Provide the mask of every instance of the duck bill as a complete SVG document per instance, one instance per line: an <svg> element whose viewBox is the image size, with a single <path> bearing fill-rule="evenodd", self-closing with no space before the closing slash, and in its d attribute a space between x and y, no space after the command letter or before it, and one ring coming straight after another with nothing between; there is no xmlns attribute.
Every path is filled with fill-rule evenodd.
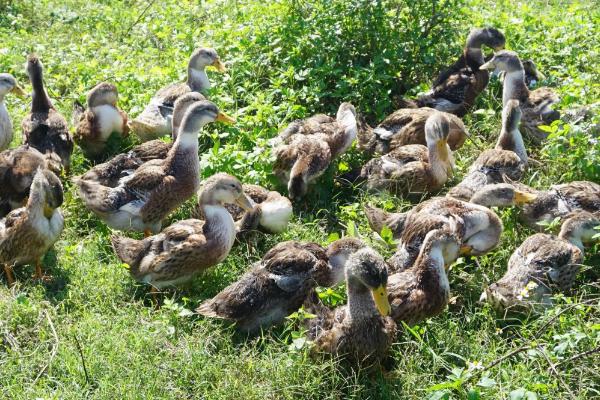
<svg viewBox="0 0 600 400"><path fill-rule="evenodd" d="M252 211L254 206L253 205L249 198L244 194L241 195L241 196L237 198L236 203L239 206L244 210L247 211Z"/></svg>
<svg viewBox="0 0 600 400"><path fill-rule="evenodd" d="M372 289L372 293L375 304L377 308L381 315L385 316L389 315L391 311L391 307L389 303L387 290L385 286L382 285L374 289Z"/></svg>
<svg viewBox="0 0 600 400"><path fill-rule="evenodd" d="M211 65L216 68L217 71L221 73L225 73L227 70L226 66L222 62L218 57Z"/></svg>
<svg viewBox="0 0 600 400"><path fill-rule="evenodd" d="M442 139L437 142L437 151L439 155L440 160L444 162L445 163L449 163L449 161L450 157L449 157L447 141L446 139Z"/></svg>
<svg viewBox="0 0 600 400"><path fill-rule="evenodd" d="M44 216L47 218L51 218L55 210L47 205L45 205L44 208Z"/></svg>
<svg viewBox="0 0 600 400"><path fill-rule="evenodd" d="M237 121L235 119L222 112L219 112L217 116L216 121L218 121L227 124L233 124Z"/></svg>
<svg viewBox="0 0 600 400"><path fill-rule="evenodd" d="M520 205L527 204L533 202L537 197L538 196L534 194L521 191L515 191L514 196L514 202L515 204Z"/></svg>
<svg viewBox="0 0 600 400"><path fill-rule="evenodd" d="M17 84L11 90L13 93L20 97L26 97L27 95L27 94L22 87Z"/></svg>
<svg viewBox="0 0 600 400"><path fill-rule="evenodd" d="M494 65L493 60L490 60L479 67L480 70L495 70L496 68L495 63Z"/></svg>
<svg viewBox="0 0 600 400"><path fill-rule="evenodd" d="M460 247L459 254L462 255L469 255L471 254L473 249L472 246L468 245L463 245Z"/></svg>
<svg viewBox="0 0 600 400"><path fill-rule="evenodd" d="M541 81L546 79L546 76L542 73L536 69L535 72L535 76L537 80Z"/></svg>

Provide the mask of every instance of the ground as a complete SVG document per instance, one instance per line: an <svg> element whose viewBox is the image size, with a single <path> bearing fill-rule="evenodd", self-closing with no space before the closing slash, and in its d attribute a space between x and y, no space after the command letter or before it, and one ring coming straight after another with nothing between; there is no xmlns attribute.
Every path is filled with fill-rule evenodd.
<svg viewBox="0 0 600 400"><path fill-rule="evenodd" d="M592 398L600 396L600 376L596 367L600 342L599 258L591 247L575 292L556 298L556 307L539 316L509 320L476 302L484 286L503 275L509 255L531 232L517 223L517 210L499 210L506 228L496 251L478 259L460 259L449 272L453 300L446 313L416 326L404 327L392 349L394 364L387 375L344 369L332 360L311 358L294 320L254 338L245 338L221 323L194 316L190 310L234 280L275 243L293 238L324 243L346 234L358 234L388 256L393 250L368 229L361 204L370 203L392 209L407 209L411 204L391 197L367 195L360 189L334 184L334 177L360 165L363 156L354 148L335 164L309 197L295 206L295 216L288 232L274 236L258 235L247 243L238 243L224 262L183 289L167 293L161 310L152 307L147 288L135 283L109 247L110 230L83 207L71 183L66 181L65 232L44 261L53 280L45 285L31 281L32 267L17 269L18 285L9 289L0 277L0 397L9 399L150 398L313 398L318 399L365 398L500 398L523 399ZM457 57L470 27L492 25L507 35L507 47L534 61L560 95L562 112L597 103L600 93L598 6L592 1L495 1L473 0L436 2L370 1L316 1L309 5L289 0L230 2L79 0L0 1L0 72L11 72L27 87L23 64L29 52L35 51L45 63L48 92L63 115L70 116L74 99L83 100L87 90L103 79L119 86L121 107L136 116L157 89L184 76L187 57L197 45L215 46L230 71L225 75L209 72L213 86L209 96L222 109L239 120L234 127L214 123L201 137L203 178L219 170L231 173L247 182L274 185L267 141L290 121L317 112L334 113L341 101L352 101L369 123L375 123L394 109L394 97L424 92L434 73ZM580 178L600 182L600 147L597 140L597 115L585 122L556 124L547 143L530 151L536 162L524 182L539 188ZM492 146L500 126L501 85L495 78L465 121L472 137L456 155L459 173L449 185L458 182L481 149ZM21 142L19 122L28 110L28 101L8 96L7 105L17 131L13 146ZM90 165L76 149L72 175L82 174ZM343 287L324 294L328 301L344 301ZM192 201L171 217L171 221L189 216Z"/></svg>

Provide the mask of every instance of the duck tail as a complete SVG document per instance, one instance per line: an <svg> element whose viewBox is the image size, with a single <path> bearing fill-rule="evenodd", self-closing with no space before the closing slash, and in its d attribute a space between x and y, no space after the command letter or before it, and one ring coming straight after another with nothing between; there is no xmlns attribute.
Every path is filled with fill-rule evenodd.
<svg viewBox="0 0 600 400"><path fill-rule="evenodd" d="M112 246L119 259L130 266L132 274L135 274L144 253L147 247L146 240L137 240L117 235L112 235L111 240Z"/></svg>
<svg viewBox="0 0 600 400"><path fill-rule="evenodd" d="M72 122L73 125L76 126L78 125L85 110L84 106L77 100L76 99L73 103Z"/></svg>
<svg viewBox="0 0 600 400"><path fill-rule="evenodd" d="M213 299L208 299L202 303L196 308L195 312L200 315L207 317L216 318L223 318L223 316L219 314L216 310L214 306L215 305Z"/></svg>

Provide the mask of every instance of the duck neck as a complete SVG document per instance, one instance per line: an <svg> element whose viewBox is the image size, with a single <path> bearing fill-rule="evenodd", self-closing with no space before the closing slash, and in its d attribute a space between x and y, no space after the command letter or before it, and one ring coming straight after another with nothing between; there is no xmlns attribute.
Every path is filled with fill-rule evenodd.
<svg viewBox="0 0 600 400"><path fill-rule="evenodd" d="M198 69L188 66L187 83L191 90L197 92L201 92L209 90L211 86L206 72L204 68Z"/></svg>
<svg viewBox="0 0 600 400"><path fill-rule="evenodd" d="M469 45L464 50L464 55L466 63L473 71L479 71L480 66L484 64L485 61L481 45L477 46Z"/></svg>
<svg viewBox="0 0 600 400"><path fill-rule="evenodd" d="M358 129L357 126L357 121L355 115L350 111L346 111L337 117L337 121L339 125L343 128L344 134L344 141L341 147L340 152L341 153L345 152L351 145L357 136Z"/></svg>
<svg viewBox="0 0 600 400"><path fill-rule="evenodd" d="M516 126L506 121L503 121L502 129L496 145L496 150L504 150L511 151L517 154L523 163L528 163L528 158L526 148L521 134L518 127L518 123L517 121Z"/></svg>
<svg viewBox="0 0 600 400"><path fill-rule="evenodd" d="M579 232L580 230L575 228L571 226L570 227L567 221L563 226L558 236L559 238L572 244L581 250L583 255L584 250L584 246L582 238Z"/></svg>
<svg viewBox="0 0 600 400"><path fill-rule="evenodd" d="M437 290L441 289L441 290L448 294L450 290L448 278L445 269L445 261L441 249L438 247L431 247L423 245L421 253L415 264L418 270L417 274L421 285L429 285L433 283L437 286Z"/></svg>
<svg viewBox="0 0 600 400"><path fill-rule="evenodd" d="M528 99L529 95L529 90L525 83L525 76L523 68L515 70L506 73L504 78L503 93L503 107L506 106L507 102L512 99L515 99L523 102Z"/></svg>
<svg viewBox="0 0 600 400"><path fill-rule="evenodd" d="M50 100L44 87L43 80L43 74L41 68L37 67L31 71L30 76L30 81L32 85L32 109L31 109L33 113L40 112L48 112L53 106Z"/></svg>
<svg viewBox="0 0 600 400"><path fill-rule="evenodd" d="M371 292L359 279L346 272L347 288L348 300L347 305L349 313L349 317L353 320L362 319L367 319L372 317L378 315Z"/></svg>
<svg viewBox="0 0 600 400"><path fill-rule="evenodd" d="M205 217L205 222L203 228L204 235L209 243L219 249L217 253L226 255L230 250L233 245L236 235L235 224L231 215L224 206L215 201L209 197L208 199L204 198L202 207Z"/></svg>
<svg viewBox="0 0 600 400"><path fill-rule="evenodd" d="M450 151L446 144L439 142L434 143L428 143L428 156L432 174L436 184L441 185L445 183L450 175L451 158Z"/></svg>
<svg viewBox="0 0 600 400"><path fill-rule="evenodd" d="M33 181L26 207L30 215L34 217L38 217L43 215L46 202L46 195L41 183Z"/></svg>
<svg viewBox="0 0 600 400"><path fill-rule="evenodd" d="M175 170L180 170L191 171L190 176L193 176L194 181L199 181L199 167L198 144L198 137L197 133L189 132L183 130L177 137L167 156L166 163L168 168L173 174Z"/></svg>

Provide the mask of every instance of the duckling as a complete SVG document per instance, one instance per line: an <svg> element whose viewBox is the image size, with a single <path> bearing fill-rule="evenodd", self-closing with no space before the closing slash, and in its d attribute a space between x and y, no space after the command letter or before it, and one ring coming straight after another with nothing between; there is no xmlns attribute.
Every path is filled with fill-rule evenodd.
<svg viewBox="0 0 600 400"><path fill-rule="evenodd" d="M390 310L387 291L388 275L385 261L376 251L369 247L363 247L348 257L345 266L346 286L348 297L347 305L332 310L319 303L313 295L305 304L305 309L317 317L306 320L308 327L308 338L314 342L316 351L344 357L348 361L356 364L371 365L381 362L387 355L396 332L396 326L392 319L388 317Z"/></svg>
<svg viewBox="0 0 600 400"><path fill-rule="evenodd" d="M11 74L5 73L0 73L0 151L7 149L12 141L13 137L13 128L12 123L4 102L4 99L7 94L11 92L23 98L26 94L22 88L18 84L15 78Z"/></svg>
<svg viewBox="0 0 600 400"><path fill-rule="evenodd" d="M516 52L504 50L496 53L492 59L479 68L492 70L497 68L505 72L505 77L503 87L503 107L507 104L509 100L513 99L518 100L523 114L521 124L523 131L529 135L533 141L539 144L547 137L547 133L543 131L538 127L541 125L547 125L560 118L560 113L550 108L553 104L558 103L559 99L555 92L551 89L546 87L542 87L532 91L528 89L525 82L523 65Z"/></svg>
<svg viewBox="0 0 600 400"><path fill-rule="evenodd" d="M129 132L129 127L127 123L127 114L117 107L118 95L118 91L115 85L106 82L102 82L90 90L87 95L87 109L84 109L82 105L76 101L74 105L73 122L76 127L76 132L74 136L75 142L80 146L87 157L95 158L103 154L105 151L107 143L111 137L125 138Z"/></svg>
<svg viewBox="0 0 600 400"><path fill-rule="evenodd" d="M260 229L264 232L269 233L280 233L286 230L289 222L292 216L293 210L290 200L276 191L271 191L261 186L257 185L243 184L243 190L247 197L251 200L253 207L251 211L246 212L235 204L227 205L227 209L236 222L238 233L246 233ZM201 208L198 206L194 212L194 216L200 219L204 218L201 212Z"/></svg>
<svg viewBox="0 0 600 400"><path fill-rule="evenodd" d="M600 218L583 210L570 214L563 224L558 236L539 233L527 238L509 259L507 272L501 279L491 285L481 296L480 301L486 301L490 303L496 308L501 310L511 308L518 310L527 309L531 310L539 306L547 307L552 305L551 295L568 290L573 286L577 274L583 261L584 243L592 241L600 226Z"/></svg>
<svg viewBox="0 0 600 400"><path fill-rule="evenodd" d="M27 145L23 145L13 149L6 150L0 153L0 218L6 216L11 210L25 206L30 190L32 182L38 168L47 169L59 176L62 169L61 159L55 153L48 153L44 155L34 148Z"/></svg>
<svg viewBox="0 0 600 400"><path fill-rule="evenodd" d="M179 128L186 110L195 102L204 100L204 96L197 92L189 92L179 97L174 103L172 114L169 118L171 118L172 130L171 136L174 141L177 136Z"/></svg>
<svg viewBox="0 0 600 400"><path fill-rule="evenodd" d="M110 238L118 258L130 266L130 273L136 281L152 285L152 291L178 285L190 280L196 275L220 263L228 256L235 239L235 225L224 204L235 203L247 210L251 209L251 204L243 193L242 186L238 179L225 173L219 173L206 180L201 197L201 203L206 217L205 221L190 219L177 222L163 230L160 234L140 240L136 240L115 235ZM181 137L185 136L188 131L185 120Z"/></svg>
<svg viewBox="0 0 600 400"><path fill-rule="evenodd" d="M32 54L28 56L26 68L32 87L32 102L31 113L26 116L22 122L22 131L24 139L24 144L28 144L40 151L43 154L50 153L54 153L59 156L64 167L67 173L70 167L71 156L73 149L73 142L65 119L54 107L44 87L43 80L43 65L37 56Z"/></svg>
<svg viewBox="0 0 600 400"><path fill-rule="evenodd" d="M373 159L364 166L361 172L361 177L367 180L367 189L372 190L385 190L399 194L419 193L432 192L440 189L452 174L453 163L452 154L447 142L449 131L449 122L444 114L437 112L428 117L425 128L427 147L420 145L410 145L400 147L382 157Z"/></svg>
<svg viewBox="0 0 600 400"><path fill-rule="evenodd" d="M414 144L427 145L426 139L425 128L426 120L437 111L431 108L425 107L423 108L406 108L400 109L385 118L377 127L372 130L372 137L366 144L364 138L359 143L359 148L369 153L376 152L380 154L386 154L402 146ZM463 144L468 134L467 130L460 118L452 114L443 113L449 122L448 144L453 151L459 149Z"/></svg>
<svg viewBox="0 0 600 400"><path fill-rule="evenodd" d="M460 117L464 116L470 109L481 92L486 88L489 81L489 72L481 67L485 62L481 46L485 45L497 51L505 47L505 37L502 32L494 28L475 28L469 33L462 56L451 66L445 71L441 73L433 83L433 87L429 93L418 98L412 105L419 107L429 107L454 114Z"/></svg>
<svg viewBox="0 0 600 400"><path fill-rule="evenodd" d="M452 197L467 201L480 189L485 185L504 182L507 177L514 181L519 181L528 165L528 156L519 128L519 123L522 118L518 100L509 100L503 109L502 118L502 128L494 149L485 150L470 167L467 175L463 181L449 191L448 195Z"/></svg>
<svg viewBox="0 0 600 400"><path fill-rule="evenodd" d="M235 322L238 329L251 333L283 322L284 318L299 309L315 286L329 286L343 281L345 260L349 253L363 246L359 240L351 238L338 240L328 247L327 252L319 244L289 241L278 244L267 252L264 257L237 281L224 289L213 298L202 303L195 312L204 316L220 318Z"/></svg>
<svg viewBox="0 0 600 400"><path fill-rule="evenodd" d="M537 195L528 191L520 190L516 188L511 184L505 183L499 183L497 184L489 184L484 186L475 192L469 201L472 203L481 205L487 207L507 207L516 205L521 206L532 203L537 199Z"/></svg>
<svg viewBox="0 0 600 400"><path fill-rule="evenodd" d="M200 93L210 89L210 83L205 68L209 66L213 66L220 72L225 72L226 69L215 50L211 48L199 48L193 52L188 63L187 80L183 83L175 83L167 86L159 90L154 96L141 114L131 122L131 129L144 141L158 138L172 133L171 119L169 117L172 113L175 101L181 96L191 91ZM203 95L201 100L205 100Z"/></svg>
<svg viewBox="0 0 600 400"><path fill-rule="evenodd" d="M111 176L106 167L112 165L110 161L106 164L92 170L77 179L80 195L86 206L114 229L144 231L146 236L160 231L161 222L171 212L196 193L199 187L198 133L205 124L216 121L233 122L231 118L220 112L214 104L208 101L200 101L189 107L183 119L179 135L164 160L158 159L149 161L136 166L136 160L132 160L132 170L121 170L122 175L114 185L106 186L106 175Z"/></svg>
<svg viewBox="0 0 600 400"><path fill-rule="evenodd" d="M35 263L36 271L34 278L43 280L42 263L43 257L59 238L64 226L63 216L59 208L63 202L63 191L61 183L58 177L48 170L38 168L35 174L31 185L30 194L25 207L13 210L4 219L0 220L0 262L3 266L9 286L14 283L13 266Z"/></svg>
<svg viewBox="0 0 600 400"><path fill-rule="evenodd" d="M397 323L404 322L410 325L420 322L425 319L438 315L445 309L448 303L450 290L448 279L445 268L457 259L459 255L461 240L454 234L444 229L435 229L427 233L424 239L417 258L412 266L407 269L389 276L388 283L388 298L391 305L391 317Z"/></svg>

